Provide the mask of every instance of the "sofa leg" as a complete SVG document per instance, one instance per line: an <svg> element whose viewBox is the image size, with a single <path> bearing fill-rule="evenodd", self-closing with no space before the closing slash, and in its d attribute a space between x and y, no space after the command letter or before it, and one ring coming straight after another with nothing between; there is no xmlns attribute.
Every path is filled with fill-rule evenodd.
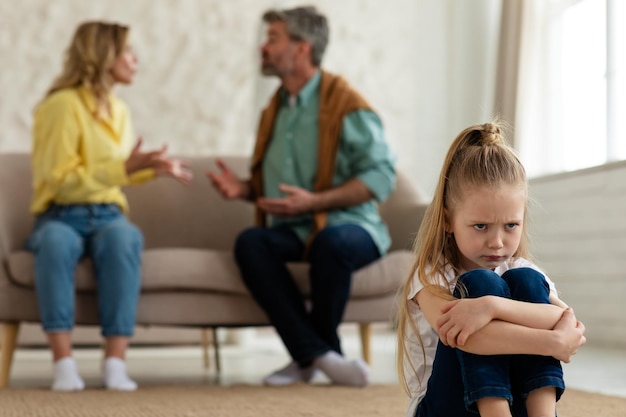
<svg viewBox="0 0 626 417"><path fill-rule="evenodd" d="M203 355L203 364L205 369L209 369L210 365L209 351L209 336L208 329L206 328L202 328L201 331L201 344Z"/></svg>
<svg viewBox="0 0 626 417"><path fill-rule="evenodd" d="M0 350L1 357L0 362L0 388L5 388L8 384L10 375L13 356L16 346L19 329L19 323L10 322L12 323L2 323L2 332Z"/></svg>
<svg viewBox="0 0 626 417"><path fill-rule="evenodd" d="M202 340L203 358L204 368L207 369L210 367L209 346L209 332L208 328L202 328ZM221 369L219 350L219 342L217 336L217 327L212 327L212 342L214 350L214 359L215 363L216 371L219 375Z"/></svg>
<svg viewBox="0 0 626 417"><path fill-rule="evenodd" d="M361 340L362 354L365 362L371 365L371 352L370 348L371 344L371 323L359 323L360 336Z"/></svg>
<svg viewBox="0 0 626 417"><path fill-rule="evenodd" d="M218 336L217 327L213 327L212 330L213 341L214 353L214 358L216 369L217 374L219 375L221 371L221 367L219 349L219 343Z"/></svg>

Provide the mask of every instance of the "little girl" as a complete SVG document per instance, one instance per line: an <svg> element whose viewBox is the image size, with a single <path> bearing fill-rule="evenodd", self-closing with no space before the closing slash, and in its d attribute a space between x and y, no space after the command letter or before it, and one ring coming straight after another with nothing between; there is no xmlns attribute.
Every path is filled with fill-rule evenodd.
<svg viewBox="0 0 626 417"><path fill-rule="evenodd" d="M585 341L584 326L576 320L571 309L558 298L553 282L529 261L526 231L528 188L525 170L512 149L505 143L500 126L496 122L468 127L458 135L447 154L433 199L420 228L415 244L416 260L404 288L399 310L398 367L401 382L411 399L407 417L455 416L514 417L554 417L557 401L565 389L560 361L568 362Z"/></svg>

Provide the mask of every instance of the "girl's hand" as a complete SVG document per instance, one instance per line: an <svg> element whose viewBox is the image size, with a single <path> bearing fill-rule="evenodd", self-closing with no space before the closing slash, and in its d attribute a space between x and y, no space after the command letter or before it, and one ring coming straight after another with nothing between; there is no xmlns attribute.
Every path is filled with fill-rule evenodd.
<svg viewBox="0 0 626 417"><path fill-rule="evenodd" d="M473 298L459 299L448 302L441 310L443 314L437 321L437 331L441 340L444 344L454 348L463 346L471 335L485 326L494 318L494 309L492 297L484 296L485 297Z"/></svg>
<svg viewBox="0 0 626 417"><path fill-rule="evenodd" d="M570 362L572 356L576 354L579 347L580 347L586 343L586 337L584 336L585 328L582 322L577 320L571 308L567 308L563 313L562 317L554 328L553 331L556 336L556 346L553 354L552 355L553 357L566 363Z"/></svg>

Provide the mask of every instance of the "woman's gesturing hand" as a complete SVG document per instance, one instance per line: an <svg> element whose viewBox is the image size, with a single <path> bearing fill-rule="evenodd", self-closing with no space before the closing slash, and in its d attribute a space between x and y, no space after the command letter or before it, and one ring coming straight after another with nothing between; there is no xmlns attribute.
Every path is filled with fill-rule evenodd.
<svg viewBox="0 0 626 417"><path fill-rule="evenodd" d="M167 156L167 144L156 150L145 152L140 149L143 143L143 138L139 137L137 143L133 148L130 155L125 163L126 173L130 175L137 171L145 169L154 169L156 176L166 175L170 176L184 184L188 184L192 180L193 175L187 163L179 159L173 159Z"/></svg>

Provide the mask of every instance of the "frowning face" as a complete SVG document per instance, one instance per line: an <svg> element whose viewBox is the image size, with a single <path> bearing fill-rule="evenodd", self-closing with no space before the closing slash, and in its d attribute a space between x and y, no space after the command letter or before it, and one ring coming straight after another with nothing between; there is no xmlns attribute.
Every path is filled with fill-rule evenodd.
<svg viewBox="0 0 626 417"><path fill-rule="evenodd" d="M462 267L466 270L479 268L494 269L510 258L518 249L522 236L526 204L526 191L520 187L508 185L497 187L480 187L466 190L461 200L447 216L447 222L448 232L451 232L462 257Z"/></svg>

